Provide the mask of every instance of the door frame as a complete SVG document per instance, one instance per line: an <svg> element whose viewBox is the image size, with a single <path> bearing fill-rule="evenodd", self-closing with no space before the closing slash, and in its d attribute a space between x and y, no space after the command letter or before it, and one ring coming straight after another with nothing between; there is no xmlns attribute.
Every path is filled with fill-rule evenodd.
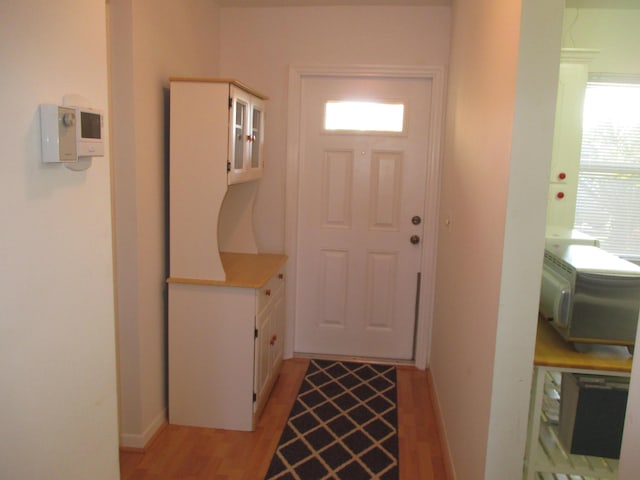
<svg viewBox="0 0 640 480"><path fill-rule="evenodd" d="M299 65L289 68L286 183L285 232L285 250L288 254L287 274L285 358L294 356L294 338L296 302L296 282L298 237L299 182L300 145L302 106L302 84L304 79L318 77L380 78L387 79L421 79L430 80L432 89L428 135L427 172L425 184L424 231L421 271L432 273L422 276L419 295L420 308L415 333L415 366L420 369L426 369L429 364L431 332L435 286L435 274L437 250L440 187L441 165L441 151L444 123L445 69L439 66Z"/></svg>

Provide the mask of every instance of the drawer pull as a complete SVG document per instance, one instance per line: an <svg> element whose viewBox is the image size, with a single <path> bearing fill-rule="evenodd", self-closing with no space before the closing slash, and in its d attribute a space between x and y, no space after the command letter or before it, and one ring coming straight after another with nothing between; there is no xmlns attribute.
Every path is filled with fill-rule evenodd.
<svg viewBox="0 0 640 480"><path fill-rule="evenodd" d="M271 289L267 289L265 292L265 293L267 296L271 296Z"/></svg>

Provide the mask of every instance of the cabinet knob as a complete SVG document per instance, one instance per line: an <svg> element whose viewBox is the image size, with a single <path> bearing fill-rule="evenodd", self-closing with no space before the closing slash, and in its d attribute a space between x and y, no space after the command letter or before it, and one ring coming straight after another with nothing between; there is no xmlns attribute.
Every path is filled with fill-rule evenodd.
<svg viewBox="0 0 640 480"><path fill-rule="evenodd" d="M284 279L284 275L283 273L279 273L278 276L279 279Z"/></svg>
<svg viewBox="0 0 640 480"><path fill-rule="evenodd" d="M272 346L276 343L277 339L277 335L273 335L270 340L270 345Z"/></svg>
<svg viewBox="0 0 640 480"><path fill-rule="evenodd" d="M559 199L563 199L565 195L564 192L558 192L556 195L557 198Z"/></svg>
<svg viewBox="0 0 640 480"><path fill-rule="evenodd" d="M267 296L271 296L271 289L267 289L265 292L265 293Z"/></svg>

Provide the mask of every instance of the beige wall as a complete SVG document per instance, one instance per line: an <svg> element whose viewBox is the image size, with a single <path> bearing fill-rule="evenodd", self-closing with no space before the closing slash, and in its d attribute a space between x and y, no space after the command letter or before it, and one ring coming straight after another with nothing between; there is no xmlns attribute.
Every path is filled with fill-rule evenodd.
<svg viewBox="0 0 640 480"><path fill-rule="evenodd" d="M285 174L287 135L287 103L289 66L294 65L444 65L448 62L449 8L445 7L327 7L221 8L220 72L224 76L237 78L270 96L267 105L265 151L265 173L260 186L254 216L258 245L263 251L280 252L284 251Z"/></svg>
<svg viewBox="0 0 640 480"><path fill-rule="evenodd" d="M488 433L495 343L508 185L511 131L514 108L518 31L518 25L510 18L519 19L519 2L506 1L476 2L471 0L456 2L452 8L453 25L442 180L434 320L432 336L431 367L453 463L459 479L479 478L484 469Z"/></svg>
<svg viewBox="0 0 640 480"><path fill-rule="evenodd" d="M109 148L104 157L94 159L88 171L74 172L61 165L42 165L40 158L40 131L38 109L40 103L61 104L63 95L73 93L86 97L93 106L108 111L105 17L104 0L18 0L1 2L0 61L2 68L0 102L5 113L0 123L0 184L2 231L0 235L0 262L2 273L0 293L0 408L2 415L0 442L0 478L25 480L54 479L76 480L95 479L112 480L119 477L118 458L110 190Z"/></svg>
<svg viewBox="0 0 640 480"><path fill-rule="evenodd" d="M541 261L548 168L538 161L539 155L550 158L552 127L546 130L539 125L552 125L559 53L559 36L562 10L550 1L469 0L454 3L452 49L441 203L441 226L439 242L431 365L456 474L459 479L520 478L522 470ZM557 39L540 39L540 19L555 8ZM545 28L554 32L553 15Z"/></svg>
<svg viewBox="0 0 640 480"><path fill-rule="evenodd" d="M120 404L120 442L125 446L142 447L166 418L166 289L164 281L167 275L166 238L166 146L165 99L169 76L216 76L218 71L218 8L214 2L207 0L190 0L177 2L170 0L110 0L111 18L110 30L113 128L113 147L117 278L117 298Z"/></svg>

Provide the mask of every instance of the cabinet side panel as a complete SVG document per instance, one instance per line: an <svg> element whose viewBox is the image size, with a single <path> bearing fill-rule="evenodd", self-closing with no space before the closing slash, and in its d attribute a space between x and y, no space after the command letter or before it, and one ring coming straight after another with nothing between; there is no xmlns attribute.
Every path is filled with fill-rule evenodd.
<svg viewBox="0 0 640 480"><path fill-rule="evenodd" d="M258 182L249 182L230 185L226 196L220 211L218 240L220 252L253 253L258 253L253 226L253 209L258 186Z"/></svg>
<svg viewBox="0 0 640 480"><path fill-rule="evenodd" d="M249 289L195 285L169 284L169 421L173 424L248 431L252 429L254 360L255 290Z"/></svg>
<svg viewBox="0 0 640 480"><path fill-rule="evenodd" d="M171 86L170 112L170 276L200 279L225 280L224 272L219 255L217 230L219 213L227 187L226 174L226 156L228 141L228 84L173 82Z"/></svg>

